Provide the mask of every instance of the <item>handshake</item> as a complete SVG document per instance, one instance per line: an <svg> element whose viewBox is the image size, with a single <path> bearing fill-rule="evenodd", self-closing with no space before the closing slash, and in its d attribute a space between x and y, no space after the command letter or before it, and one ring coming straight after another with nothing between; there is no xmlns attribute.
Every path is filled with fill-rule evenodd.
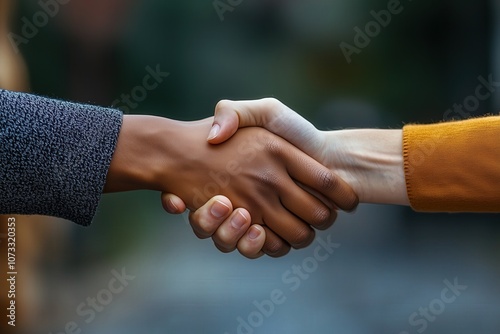
<svg viewBox="0 0 500 334"><path fill-rule="evenodd" d="M336 218L338 210L353 211L360 202L408 205L404 175L401 130L359 130L319 131L313 125L279 101L270 98L253 101L222 101L217 104L214 117L198 121L184 122L151 116L125 115L115 152L109 169L104 192L112 192L139 189L161 190L163 206L168 213L181 213L189 208L191 227L199 238L212 238L217 248L224 253L238 249L245 257L256 258L266 254L275 257L284 255L292 248L302 248L313 242L315 229L322 230L331 226Z"/></svg>

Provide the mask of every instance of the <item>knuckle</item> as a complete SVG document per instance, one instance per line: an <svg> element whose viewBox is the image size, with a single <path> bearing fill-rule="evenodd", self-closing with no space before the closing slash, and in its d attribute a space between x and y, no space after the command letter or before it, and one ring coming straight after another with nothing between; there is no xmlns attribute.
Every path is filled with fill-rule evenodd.
<svg viewBox="0 0 500 334"><path fill-rule="evenodd" d="M193 229L198 237L202 239L210 237L214 232L213 225L205 217L204 219L204 215L201 215L197 212L190 214L189 218L190 224Z"/></svg>
<svg viewBox="0 0 500 334"><path fill-rule="evenodd" d="M339 184L339 180L329 171L320 171L319 174L319 179L321 183L321 186L324 191L329 191L333 190L337 188Z"/></svg>
<svg viewBox="0 0 500 334"><path fill-rule="evenodd" d="M269 98L264 98L263 101L266 105L266 107L273 109L277 109L281 106L281 102L277 99L273 97L267 97Z"/></svg>
<svg viewBox="0 0 500 334"><path fill-rule="evenodd" d="M261 185L270 186L274 188L278 187L280 183L278 176L276 173L269 169L266 169L262 171L256 176L257 178L257 183ZM268 191L263 189L262 191Z"/></svg>
<svg viewBox="0 0 500 334"><path fill-rule="evenodd" d="M228 107L228 105L232 102L226 99L222 99L224 100L221 100L217 103L215 108L215 112L217 112L224 109Z"/></svg>
<svg viewBox="0 0 500 334"><path fill-rule="evenodd" d="M283 152L283 146L280 142L275 139L268 139L266 142L265 147L267 152L274 156L281 156Z"/></svg>
<svg viewBox="0 0 500 334"><path fill-rule="evenodd" d="M235 244L235 240L237 240L238 236L233 233L226 228L222 227L223 228L220 228L214 233L212 237L214 241L216 243L224 248L229 249L229 248L234 249Z"/></svg>

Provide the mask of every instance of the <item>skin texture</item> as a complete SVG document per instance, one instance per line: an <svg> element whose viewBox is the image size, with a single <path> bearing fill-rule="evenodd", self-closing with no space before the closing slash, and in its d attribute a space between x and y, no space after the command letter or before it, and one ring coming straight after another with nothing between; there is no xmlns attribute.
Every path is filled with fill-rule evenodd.
<svg viewBox="0 0 500 334"><path fill-rule="evenodd" d="M241 214L251 216L245 208L237 208L232 212L233 206L230 200L223 196L215 196L197 210L189 212L189 219L194 232L200 239L211 238L215 245L219 250L231 251L236 248L243 256L252 259L258 258L265 254L263 249L266 239L266 235L264 229L259 225L250 225L250 218L247 224L236 229L231 222L231 217L237 212L241 212ZM168 212L174 214L180 214L186 210L184 202L178 197L169 193L163 193L161 198L164 209ZM217 201L224 203L224 210L222 214L214 215L214 206L218 205Z"/></svg>
<svg viewBox="0 0 500 334"><path fill-rule="evenodd" d="M191 211L198 209L212 197L219 194L231 199L230 204L215 200L211 208L211 217L205 220L198 218L200 223L192 228L198 236L204 237L211 218L220 219L229 215L233 206L246 208L247 212L241 210L231 214L229 218L231 228L221 230L218 235L222 240L231 239L236 226L261 225L258 235L266 235L262 251L272 256L283 256L291 247L301 248L310 244L314 238L314 228L323 229L330 227L336 216L335 207L350 210L357 206L358 200L351 188L328 169L281 138L261 128L242 129L223 145L211 145L205 141L213 122L213 118L192 122L180 122L153 116L135 116L125 115L117 146L111 162L104 191L111 192L146 189L175 193ZM221 251L232 251L237 245L219 244ZM167 199L163 207L173 206ZM316 197L304 189L312 191ZM259 240L253 244L263 242Z"/></svg>
<svg viewBox="0 0 500 334"><path fill-rule="evenodd" d="M317 130L313 125L276 99L263 99L254 101L220 101L216 108L214 123L207 139L211 144L219 144L232 137L238 129L250 126L263 127L287 140L324 165L348 183L359 196L360 202L371 203L409 205L404 177L402 147L402 130L377 130L369 129L332 131L326 132ZM260 255L257 241L250 245L247 234L248 230L235 231L230 237L226 234L225 239L219 237L219 230L227 228L228 222L222 218L217 219L210 214L210 202L189 217L194 230L199 228L201 220L209 220L213 240L219 249L233 244L235 238L240 237L237 246L242 254L251 257ZM171 194L163 194L163 201L178 202L178 198ZM218 198L229 206L230 201L226 198ZM240 250L240 245L245 246Z"/></svg>

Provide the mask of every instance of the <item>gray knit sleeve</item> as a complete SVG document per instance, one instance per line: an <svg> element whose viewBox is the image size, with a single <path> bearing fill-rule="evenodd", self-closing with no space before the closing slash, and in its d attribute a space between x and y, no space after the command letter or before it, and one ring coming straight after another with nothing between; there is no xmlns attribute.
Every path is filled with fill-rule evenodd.
<svg viewBox="0 0 500 334"><path fill-rule="evenodd" d="M0 214L38 214L64 218L85 226L90 224L97 209L122 122L122 115L119 111L95 106L70 103L27 94L0 90Z"/></svg>

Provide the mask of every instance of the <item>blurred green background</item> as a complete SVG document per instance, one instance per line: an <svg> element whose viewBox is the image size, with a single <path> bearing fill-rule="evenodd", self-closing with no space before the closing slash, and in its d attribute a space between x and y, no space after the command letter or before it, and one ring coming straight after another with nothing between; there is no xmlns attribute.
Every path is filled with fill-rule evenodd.
<svg viewBox="0 0 500 334"><path fill-rule="evenodd" d="M30 291L30 312L24 324L27 333L62 333L67 323L74 321L84 333L397 333L497 333L500 328L498 215L416 214L405 208L362 205L355 214L341 214L334 228L317 234L319 239L330 237L341 246L293 291L282 276L311 256L315 245L280 259L263 258L252 262L236 254L222 254L207 240L199 241L190 230L186 216L170 216L162 211L158 193L148 192L105 195L91 229L84 229L60 220L39 222L44 228L60 232L40 235L39 245L61 245L43 248ZM344 0L242 0L236 7L220 0L232 9L220 18L212 0L172 1L148 0L71 0L20 49L28 66L32 93L107 106L117 105L116 100L140 86L149 66L171 74L129 113L151 114L190 121L210 116L219 99L251 99L271 96L279 99L323 129L350 127L399 127L408 122L434 122L442 120L447 109L475 92L479 76L497 78L499 12L495 1L401 1L402 9L348 64L339 46L342 41L354 45L355 29L375 20L370 12L387 9L388 1ZM76 312L79 305L106 288L114 270L122 270L136 277L89 321ZM42 9L38 1L21 1L12 20L14 33L22 34L25 17L30 21ZM443 310L438 308L445 279L452 282L456 279L468 288ZM260 321L257 305L277 289L285 292L286 300ZM475 116L498 111L498 93L470 113ZM418 313L432 305L435 311L429 319Z"/></svg>

